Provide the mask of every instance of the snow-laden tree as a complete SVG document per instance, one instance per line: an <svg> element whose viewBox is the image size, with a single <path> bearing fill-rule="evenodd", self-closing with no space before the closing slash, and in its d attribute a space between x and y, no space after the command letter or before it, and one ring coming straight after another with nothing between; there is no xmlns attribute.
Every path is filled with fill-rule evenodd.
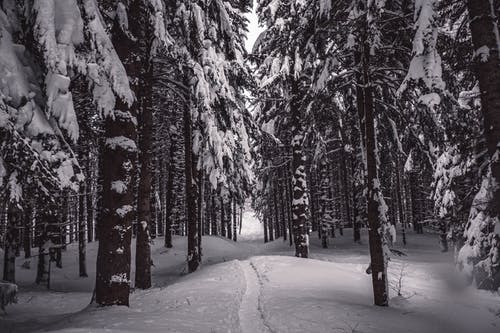
<svg viewBox="0 0 500 333"><path fill-rule="evenodd" d="M150 231L151 219L152 152L153 144L153 60L159 48L165 48L170 46L172 42L171 38L166 30L164 14L164 6L162 1L151 1L136 0L132 1L102 1L101 5L104 11L113 18L111 31L114 45L127 72L132 90L135 94L136 100L127 112L127 121L132 126L127 134L135 141L134 126L139 128L138 148L139 156L138 211L137 245L136 256L136 275L135 284L137 288L145 289L151 287ZM139 120L139 126L135 118L135 114ZM114 133L116 138L119 133ZM115 130L109 128L109 132ZM134 163L133 159L129 160Z"/></svg>
<svg viewBox="0 0 500 333"><path fill-rule="evenodd" d="M82 19L78 20L79 12L75 2L33 1L20 2L12 1L3 1L1 5L1 22L0 44L2 56L0 61L1 81L1 118L2 144L0 181L6 197L15 213L10 214L13 220L8 229L16 234L21 227L18 215L26 197L22 192L28 185L39 190L42 197L52 201L59 190L67 187L76 190L81 179L78 165L70 146L78 137L78 131L70 88L70 75L77 73L85 74L91 82L106 74L106 70L90 79L87 66L91 66L86 54L77 51L77 45L83 42ZM10 251L6 251L6 255L11 256ZM58 18L57 23L54 19L55 14Z"/></svg>
<svg viewBox="0 0 500 333"><path fill-rule="evenodd" d="M141 138L141 160L143 168L140 175L139 198L138 260L137 265L138 272L136 282L140 288L148 288L151 283L150 271L151 267L149 243L151 166L150 160L152 121L151 105L152 95L152 70L151 61L155 51L160 45L171 43L164 21L164 9L162 1L102 1L98 3L108 19L107 23L111 32L112 43L119 58L117 61L125 67L132 91L128 100L119 95L112 116L107 117L104 124L105 140L103 156L103 197L101 221L99 226L100 238L108 240L100 243L98 255L96 289L96 302L102 305L128 305L130 282L130 248L132 221L134 209L134 188L133 179L136 168L137 140L137 115L141 116L145 132Z"/></svg>
<svg viewBox="0 0 500 333"><path fill-rule="evenodd" d="M415 1L415 36L413 44L413 56L407 77L400 90L410 90L417 101L427 107L423 110L430 114L431 131L424 131L425 127L420 127L422 138L433 130L442 136L429 141L429 158L434 165L435 189L434 197L440 218L453 220L452 225L446 225L443 220L440 224L442 243L446 249L446 228L450 227L450 235L459 251L457 258L458 267L481 288L494 289L498 288L498 233L495 226L498 222L498 192L495 185L498 150L498 123L495 111L498 94L494 93L498 88L498 23L495 1L427 1ZM467 225L463 224L457 214L470 209ZM482 151L482 143L479 136L482 129L486 144L486 155ZM439 29L443 32L441 40L443 47L437 46ZM480 106L483 124L478 113L478 94L480 98ZM470 66L470 56L476 61L476 68ZM478 187L479 191L473 200L471 193ZM475 174L483 175L479 186ZM470 35L464 30L469 19ZM465 227L464 240L460 234ZM415 116L421 118L421 112L416 112Z"/></svg>
<svg viewBox="0 0 500 333"><path fill-rule="evenodd" d="M458 256L458 265L470 276L474 278L477 286L483 289L497 290L500 286L500 188L498 184L500 177L500 67L500 35L498 25L498 10L500 2L492 0L466 1L472 42L474 49L474 57L477 73L484 126L484 136L486 143L489 160L489 165L481 183L480 189L474 199L465 232L466 241Z"/></svg>
<svg viewBox="0 0 500 333"><path fill-rule="evenodd" d="M292 185L293 197L291 205L293 232L297 257L307 258L309 251L308 219L309 207L306 168L306 156L304 152L305 135L306 131L304 121L307 117L307 103L304 99L303 92L310 83L305 72L311 67L313 59L305 57L304 48L312 33L315 11L315 1L295 1L291 2L275 0L271 1L265 0L258 3L257 11L261 22L265 25L266 29L259 38L254 49L254 56L259 57L257 73L259 81L258 93L260 118L265 131L274 135L274 130L280 127L290 127L289 143L292 154Z"/></svg>

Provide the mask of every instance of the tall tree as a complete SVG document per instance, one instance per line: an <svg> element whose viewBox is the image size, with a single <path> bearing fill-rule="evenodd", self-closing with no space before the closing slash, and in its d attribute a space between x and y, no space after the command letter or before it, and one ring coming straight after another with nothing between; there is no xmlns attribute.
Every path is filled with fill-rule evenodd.
<svg viewBox="0 0 500 333"><path fill-rule="evenodd" d="M492 0L482 0L472 1L466 1L469 17L469 23L474 49L481 101L481 108L484 125L484 136L486 140L488 154L490 159L488 171L482 182L480 191L476 195L465 232L466 244L461 250L459 255L460 263L468 273L474 277L479 288L493 290L497 290L500 284L500 188L497 183L500 178L500 40L498 10L500 2Z"/></svg>

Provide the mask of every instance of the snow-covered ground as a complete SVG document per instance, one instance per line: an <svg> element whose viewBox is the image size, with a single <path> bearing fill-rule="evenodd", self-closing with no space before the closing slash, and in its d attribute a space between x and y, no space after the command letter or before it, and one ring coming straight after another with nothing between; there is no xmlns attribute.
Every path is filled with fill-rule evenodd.
<svg viewBox="0 0 500 333"><path fill-rule="evenodd" d="M440 253L436 235L409 235L407 248L403 249L409 256L393 259L390 266L391 284L394 290L389 308L373 307L370 276L365 273L368 262L367 239L363 233L363 245L353 244L350 231L332 240L329 249L321 249L316 236L311 234L311 247L312 259L293 258L293 250L282 239L263 245L256 230L261 230L251 213L245 213L242 234L238 243L218 237L203 237L203 264L198 272L186 275L184 266L186 242L182 237L174 237L174 249L163 249L161 238L156 240L153 249L153 288L146 291L133 291L130 308L122 307L97 308L89 305L94 284L96 243L89 244L88 253L89 278L78 278L77 246L70 246L64 254L63 269L53 269L51 292L34 284L36 262L32 261L30 270L21 268L22 260L18 260L17 275L20 288L19 303L8 307L7 314L0 314L0 332L29 332L38 330L56 332L312 332L498 332L500 328L500 295L469 289L458 292L447 287L452 275L452 253ZM397 296L397 282L402 278L401 296Z"/></svg>

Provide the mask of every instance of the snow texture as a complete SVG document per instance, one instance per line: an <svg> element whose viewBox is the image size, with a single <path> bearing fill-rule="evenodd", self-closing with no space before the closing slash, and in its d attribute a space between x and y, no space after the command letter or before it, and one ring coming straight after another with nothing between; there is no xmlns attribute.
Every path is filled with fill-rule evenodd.
<svg viewBox="0 0 500 333"><path fill-rule="evenodd" d="M63 256L63 269L52 270L51 282L52 290L48 291L34 287L36 270L21 269L22 260L17 261L17 279L20 286L19 302L8 307L8 315L0 315L0 331L27 332L41 329L48 332L245 332L297 332L324 333L334 331L436 333L497 332L500 319L496 314L500 309L497 295L469 288L457 294L447 288L447 281L455 275L452 262L453 253L440 253L435 235L416 235L407 229L408 245L403 250L409 255L402 260L392 259L389 271L390 286L394 286L403 270L402 297L391 289L391 308L374 307L372 301L371 276L364 273L369 260L368 247L352 243L352 229L344 229L345 236L335 238L335 249L322 249L317 237L311 237L311 259L295 258L293 251L281 239L267 244L246 241L236 244L232 241L217 237L204 237L203 266L194 274L182 275L186 253L186 238L174 236L172 249L165 249L161 238L152 245L153 269L153 289L143 291L137 290L131 294L131 308L88 306L94 286L97 243L89 243L87 250L89 278L78 277L77 244L69 245ZM367 232L363 228L362 243L367 244ZM246 214L243 226L252 224L247 219L251 214ZM133 284L135 274L133 268L129 281ZM135 259L133 243L132 267ZM403 249L399 242L393 246Z"/></svg>

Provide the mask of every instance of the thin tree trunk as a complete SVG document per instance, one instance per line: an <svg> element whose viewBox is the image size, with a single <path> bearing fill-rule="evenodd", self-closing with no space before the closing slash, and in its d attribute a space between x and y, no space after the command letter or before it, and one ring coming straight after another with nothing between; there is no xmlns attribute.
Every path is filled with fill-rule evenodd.
<svg viewBox="0 0 500 333"><path fill-rule="evenodd" d="M233 241L237 241L238 219L237 206L236 200L233 200L233 231L232 229L233 237Z"/></svg>
<svg viewBox="0 0 500 333"><path fill-rule="evenodd" d="M93 201L94 196L93 191L93 177L96 173L92 172L93 167L92 154L89 150L85 157L86 166L84 167L87 171L86 186L86 214L87 236L87 242L92 242L94 238L94 209L93 205L94 199Z"/></svg>
<svg viewBox="0 0 500 333"><path fill-rule="evenodd" d="M172 239L172 228L173 208L176 202L173 195L175 170L176 164L174 160L175 158L175 149L176 141L174 141L174 137L176 137L176 133L171 136L170 153L170 159L168 175L167 183L166 188L166 195L165 202L166 200L165 221L164 232L165 236L164 241L164 246L167 248L173 248Z"/></svg>
<svg viewBox="0 0 500 333"><path fill-rule="evenodd" d="M204 192L203 179L204 181L203 172L203 167L200 168L202 169L198 171L198 186L197 191L198 189L197 213L197 217L198 245L197 243L198 249L198 259L201 263L202 253L202 248L201 246L202 242L203 220L203 212ZM192 167L196 167L196 161L194 161L194 166Z"/></svg>
<svg viewBox="0 0 500 333"><path fill-rule="evenodd" d="M396 156L396 188L397 201L399 221L401 223L402 231L402 240L404 245L408 244L407 243L406 238L406 224L404 214L403 206L402 193L404 189L401 186L401 181L400 174L401 170L400 163L400 158L398 153Z"/></svg>
<svg viewBox="0 0 500 333"><path fill-rule="evenodd" d="M273 188L272 186L273 194L273 201L272 199L275 221L275 238L278 239L281 235L281 225L282 225L279 218L278 201L278 193L277 195L278 187L278 179L273 180ZM278 177L277 173L275 176Z"/></svg>
<svg viewBox="0 0 500 333"><path fill-rule="evenodd" d="M281 211L282 225L283 241L285 242L287 239L287 220L286 215L285 213L287 204L286 201L286 181L285 172L282 166L279 173L280 177L279 184L280 184L279 189L280 187L280 207Z"/></svg>
<svg viewBox="0 0 500 333"><path fill-rule="evenodd" d="M151 240L150 234L151 222L151 199L152 177L152 168L153 130L152 85L152 63L145 58L146 62L146 73L141 75L141 88L137 87L138 91L137 96L141 108L139 116L140 121L139 134L139 158L140 170L137 198L138 210L138 221L136 247L135 287L141 289L149 289L151 286L151 250L150 246Z"/></svg>
<svg viewBox="0 0 500 333"><path fill-rule="evenodd" d="M211 235L217 236L218 234L217 212L216 195L217 194L213 191L212 191L211 196L211 204L212 218Z"/></svg>
<svg viewBox="0 0 500 333"><path fill-rule="evenodd" d="M288 222L289 238L289 246L292 246L294 241L295 241L292 217L292 204L293 198L292 181L290 173L291 162L289 167L287 167L286 173L287 181L286 185L287 189L287 218Z"/></svg>
<svg viewBox="0 0 500 333"><path fill-rule="evenodd" d="M78 259L79 261L79 277L87 277L86 262L86 232L85 228L86 224L85 217L85 205L86 189L83 183L81 183L80 188L78 200L78 229L79 237L78 235L79 245Z"/></svg>
<svg viewBox="0 0 500 333"><path fill-rule="evenodd" d="M241 236L242 228L243 212L243 206L241 206L240 209L239 224L239 233Z"/></svg>
<svg viewBox="0 0 500 333"><path fill-rule="evenodd" d="M184 108L183 118L184 122L185 161L185 182L187 210L187 225L188 247L188 258L187 256L188 272L195 272L199 264L198 233L197 212L197 202L198 190L196 182L197 178L196 167L196 157L193 153L192 134L191 104Z"/></svg>
<svg viewBox="0 0 500 333"><path fill-rule="evenodd" d="M268 220L266 212L264 212L263 215L263 225L264 237L264 241L266 244L269 240L268 235Z"/></svg>
<svg viewBox="0 0 500 333"><path fill-rule="evenodd" d="M222 194L220 196L221 212L220 216L221 228L221 236L224 237L226 236L226 225L225 212L226 206L224 202L224 198Z"/></svg>
<svg viewBox="0 0 500 333"><path fill-rule="evenodd" d="M268 201L266 202L270 203L267 206L268 219L268 223L269 241L274 241L275 232L274 231L275 223L273 215L273 211L271 193L272 190L270 181L269 180L267 191L268 191L267 196Z"/></svg>

